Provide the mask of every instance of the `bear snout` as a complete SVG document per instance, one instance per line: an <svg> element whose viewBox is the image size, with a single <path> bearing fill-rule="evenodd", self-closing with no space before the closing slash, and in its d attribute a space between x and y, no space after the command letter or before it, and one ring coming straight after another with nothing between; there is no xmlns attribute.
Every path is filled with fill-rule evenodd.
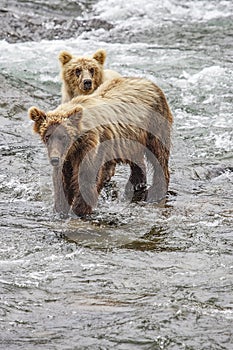
<svg viewBox="0 0 233 350"><path fill-rule="evenodd" d="M84 79L83 82L84 90L88 91L89 90L92 88L92 80L90 79Z"/></svg>
<svg viewBox="0 0 233 350"><path fill-rule="evenodd" d="M60 162L60 158L58 157L51 157L50 160L51 165L54 166L58 166Z"/></svg>

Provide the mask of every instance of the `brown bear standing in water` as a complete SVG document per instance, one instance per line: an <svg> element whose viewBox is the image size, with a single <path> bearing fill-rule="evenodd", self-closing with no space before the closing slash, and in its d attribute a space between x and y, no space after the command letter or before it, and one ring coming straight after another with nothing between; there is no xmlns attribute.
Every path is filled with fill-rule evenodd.
<svg viewBox="0 0 233 350"><path fill-rule="evenodd" d="M59 58L61 65L62 91L62 103L68 102L74 97L81 95L87 95L91 94L105 81L120 77L120 74L112 70L104 69L104 65L106 58L106 53L104 49L99 49L90 57L82 56L84 57L79 57L71 55L68 51L63 51L59 54Z"/></svg>
<svg viewBox="0 0 233 350"><path fill-rule="evenodd" d="M102 84L95 94L91 96L81 96L73 99L68 103L61 105L56 109L46 113L33 106L29 111L29 116L34 122L34 131L40 135L47 148L50 163L58 170L54 177L55 203L56 211L66 214L71 207L75 214L81 216L90 214L97 203L98 197L106 178L105 165L110 162L130 164L131 172L127 186L132 188L132 197L138 186L145 183L146 179L144 164L144 155L152 166L153 174L152 184L145 194L145 201L158 201L166 196L169 182L169 172L168 165L170 150L170 135L173 118L162 90L153 83L145 79L135 78L119 78Z"/></svg>

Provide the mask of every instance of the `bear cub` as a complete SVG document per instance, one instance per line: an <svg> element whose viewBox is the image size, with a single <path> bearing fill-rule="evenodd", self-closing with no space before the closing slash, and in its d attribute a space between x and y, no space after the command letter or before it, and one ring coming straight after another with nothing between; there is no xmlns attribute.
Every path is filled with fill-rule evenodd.
<svg viewBox="0 0 233 350"><path fill-rule="evenodd" d="M85 56L81 57L74 56L70 53L66 51L61 51L58 58L61 64L62 93L62 103L68 102L74 97L81 95L89 95L93 93L103 82L117 78L121 77L121 75L115 71L108 69L104 69L104 65L106 58L106 51L102 49L99 49L90 57Z"/></svg>

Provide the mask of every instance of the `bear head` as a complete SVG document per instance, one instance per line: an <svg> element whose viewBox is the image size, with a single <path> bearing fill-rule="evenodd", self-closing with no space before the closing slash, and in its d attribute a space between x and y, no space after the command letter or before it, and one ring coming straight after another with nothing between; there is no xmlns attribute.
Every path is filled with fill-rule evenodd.
<svg viewBox="0 0 233 350"><path fill-rule="evenodd" d="M67 155L75 144L80 134L81 127L82 111L83 111L82 107L78 105L74 107L68 111L62 113L56 110L46 113L36 107L31 107L29 110L29 118L34 121L34 131L39 134L47 149L50 162L52 166L61 166L64 162Z"/></svg>
<svg viewBox="0 0 233 350"><path fill-rule="evenodd" d="M60 52L59 56L59 60L61 64L61 77L68 91L71 95L73 97L80 95L86 95L90 94L95 90L102 84L103 80L103 68L106 57L106 53L104 49L99 49L90 57L79 57L71 55L69 52L65 51Z"/></svg>

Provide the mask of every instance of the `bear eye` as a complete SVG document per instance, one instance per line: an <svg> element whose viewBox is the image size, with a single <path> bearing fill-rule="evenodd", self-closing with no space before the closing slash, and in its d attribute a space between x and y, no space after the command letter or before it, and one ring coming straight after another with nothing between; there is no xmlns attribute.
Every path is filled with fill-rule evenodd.
<svg viewBox="0 0 233 350"><path fill-rule="evenodd" d="M94 68L90 68L90 70L89 71L92 76L93 76L95 71Z"/></svg>
<svg viewBox="0 0 233 350"><path fill-rule="evenodd" d="M48 134L46 134L44 138L44 142L47 143L49 141L50 135Z"/></svg>
<svg viewBox="0 0 233 350"><path fill-rule="evenodd" d="M75 72L76 76L79 77L82 71L80 68L77 68Z"/></svg>

